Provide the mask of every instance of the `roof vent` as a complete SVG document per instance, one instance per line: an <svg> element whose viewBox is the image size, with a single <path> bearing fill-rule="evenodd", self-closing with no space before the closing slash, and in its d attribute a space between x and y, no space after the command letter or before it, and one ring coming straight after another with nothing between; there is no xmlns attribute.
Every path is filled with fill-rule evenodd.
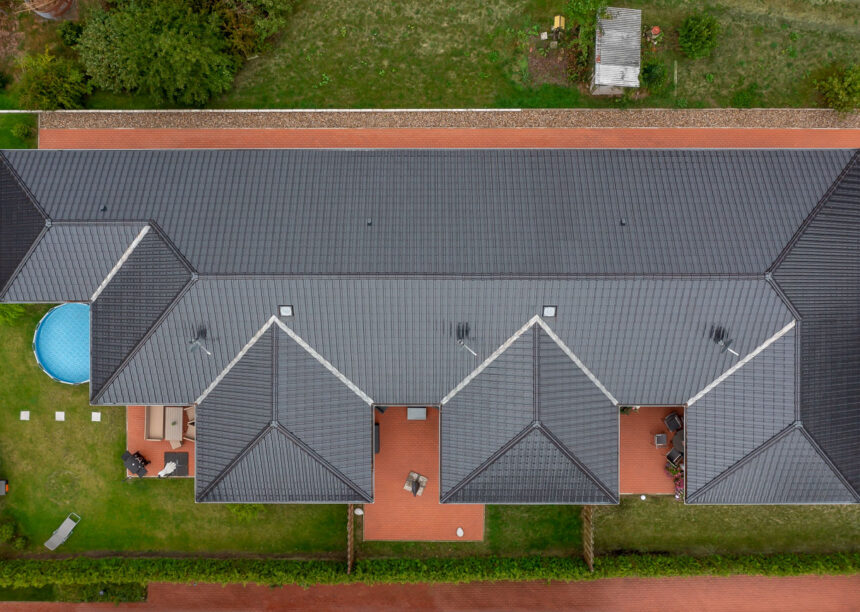
<svg viewBox="0 0 860 612"><path fill-rule="evenodd" d="M293 305L279 305L279 315L282 317L293 317L294 315Z"/></svg>
<svg viewBox="0 0 860 612"><path fill-rule="evenodd" d="M557 315L557 305L544 305L542 311L542 316L545 318L555 318Z"/></svg>

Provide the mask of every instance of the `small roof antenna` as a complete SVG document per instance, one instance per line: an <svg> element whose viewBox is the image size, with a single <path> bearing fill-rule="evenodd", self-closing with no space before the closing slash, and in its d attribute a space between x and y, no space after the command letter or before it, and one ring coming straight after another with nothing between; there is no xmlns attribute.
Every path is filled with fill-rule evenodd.
<svg viewBox="0 0 860 612"><path fill-rule="evenodd" d="M205 342L207 335L207 331L205 327L201 327L191 334L192 336L189 342L189 352L194 352L201 351L208 356L212 356L212 354L206 347Z"/></svg>
<svg viewBox="0 0 860 612"><path fill-rule="evenodd" d="M720 348L720 353L728 352L734 356L739 357L739 353L731 348L730 348L734 341L734 340L728 337L728 332L723 326L712 326L710 332L710 337Z"/></svg>
<svg viewBox="0 0 860 612"><path fill-rule="evenodd" d="M470 347L466 344L464 340L460 339L458 341L459 346L463 348L477 358L477 353Z"/></svg>

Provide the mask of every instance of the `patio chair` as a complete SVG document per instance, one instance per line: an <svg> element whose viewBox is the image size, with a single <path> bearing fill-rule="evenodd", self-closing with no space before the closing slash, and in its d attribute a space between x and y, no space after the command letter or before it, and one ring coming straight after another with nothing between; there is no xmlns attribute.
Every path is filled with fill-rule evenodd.
<svg viewBox="0 0 860 612"><path fill-rule="evenodd" d="M654 443L657 448L663 448L667 446L668 440L666 433L659 433L654 436Z"/></svg>
<svg viewBox="0 0 860 612"><path fill-rule="evenodd" d="M196 426L194 423L190 423L186 426L183 438L183 440L192 441L196 441Z"/></svg>
<svg viewBox="0 0 860 612"><path fill-rule="evenodd" d="M75 527L81 519L81 517L75 513L70 513L62 523L57 530L55 530L49 540L44 543L45 547L52 551L55 550L66 541L73 531Z"/></svg>
<svg viewBox="0 0 860 612"><path fill-rule="evenodd" d="M666 456L668 464L677 467L681 462L683 458L684 454L680 451L674 448L672 448Z"/></svg>
<svg viewBox="0 0 860 612"><path fill-rule="evenodd" d="M196 420L196 405L191 405L184 408L184 410L186 415L188 424L194 424Z"/></svg>
<svg viewBox="0 0 860 612"><path fill-rule="evenodd" d="M664 422L668 430L673 433L682 429L683 427L683 422L681 418L677 412L673 412L665 417Z"/></svg>

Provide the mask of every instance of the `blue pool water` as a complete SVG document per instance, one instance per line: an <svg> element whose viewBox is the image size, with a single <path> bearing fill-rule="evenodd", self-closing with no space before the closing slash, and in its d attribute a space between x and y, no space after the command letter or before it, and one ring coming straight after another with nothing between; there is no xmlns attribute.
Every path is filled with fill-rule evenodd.
<svg viewBox="0 0 860 612"><path fill-rule="evenodd" d="M76 384L87 382L90 376L90 305L75 303L67 303L51 309L42 319L36 329L33 346L37 361L49 376L65 383Z"/></svg>

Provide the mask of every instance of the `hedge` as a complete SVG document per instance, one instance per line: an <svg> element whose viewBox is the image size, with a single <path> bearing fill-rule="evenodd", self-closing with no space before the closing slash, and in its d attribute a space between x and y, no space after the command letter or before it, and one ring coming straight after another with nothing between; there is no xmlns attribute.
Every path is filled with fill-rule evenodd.
<svg viewBox="0 0 860 612"><path fill-rule="evenodd" d="M302 561L273 559L79 558L56 560L19 559L0 562L0 587L26 588L50 585L79 585L109 583L122 584L158 582L181 583L253 583L266 585L293 584L304 585L350 583L458 583L480 581L505 581L548 580L570 581L629 576L646 577L738 574L780 576L811 574L851 574L860 572L860 553L745 555L697 557L651 554L626 554L596 558L594 573L589 572L581 559L544 557L502 558L487 557L456 559L383 559L358 561L351 576L346 574L344 561Z"/></svg>

